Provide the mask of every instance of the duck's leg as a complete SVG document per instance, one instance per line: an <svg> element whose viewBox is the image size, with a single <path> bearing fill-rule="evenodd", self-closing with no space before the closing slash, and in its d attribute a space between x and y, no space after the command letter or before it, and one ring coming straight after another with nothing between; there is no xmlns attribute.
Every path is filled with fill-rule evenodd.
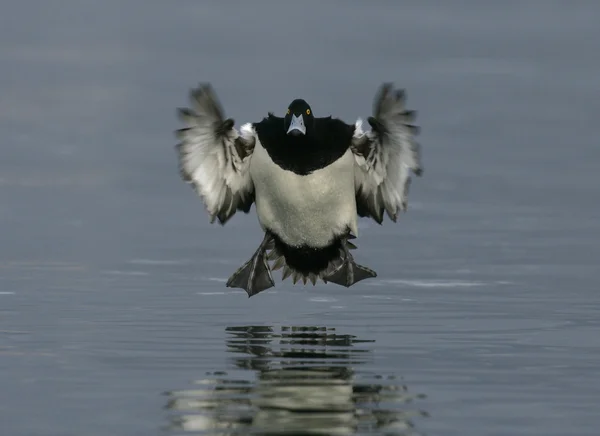
<svg viewBox="0 0 600 436"><path fill-rule="evenodd" d="M262 242L250 260L248 261L233 274L226 283L226 287L239 288L244 289L250 297L262 291L274 286L274 282L271 273L270 268L267 262L267 258L266 251L274 247L274 242L269 232L266 232Z"/></svg>
<svg viewBox="0 0 600 436"><path fill-rule="evenodd" d="M350 248L355 246L348 241L346 237L342 242L342 246L339 257L331 262L326 273L322 277L324 281L331 282L347 287L351 286L355 283L364 279L375 277L377 276L376 272L364 266L355 263L353 257L350 252Z"/></svg>

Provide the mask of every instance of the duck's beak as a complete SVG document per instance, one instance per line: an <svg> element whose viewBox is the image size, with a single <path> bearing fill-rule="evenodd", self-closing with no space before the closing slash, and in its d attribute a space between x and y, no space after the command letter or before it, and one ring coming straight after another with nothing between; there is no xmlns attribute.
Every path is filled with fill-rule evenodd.
<svg viewBox="0 0 600 436"><path fill-rule="evenodd" d="M303 114L298 116L292 115L292 117L290 125L286 134L295 136L304 135L306 134L306 130L303 118Z"/></svg>

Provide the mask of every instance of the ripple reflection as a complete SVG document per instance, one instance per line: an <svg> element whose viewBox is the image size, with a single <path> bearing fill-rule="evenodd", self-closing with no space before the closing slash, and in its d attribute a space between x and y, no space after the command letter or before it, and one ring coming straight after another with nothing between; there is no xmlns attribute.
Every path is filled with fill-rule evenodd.
<svg viewBox="0 0 600 436"><path fill-rule="evenodd" d="M370 351L364 344L375 341L358 339L354 336L339 334L333 328L319 327L282 327L278 329L267 326L239 326L227 328L227 350L235 354L232 358L233 370L226 372L215 372L196 382L196 389L169 392L168 408L170 415L170 431L214 436L261 435L341 435L363 434L418 435L411 420L414 416L426 416L425 412L409 407L412 400L425 396L409 394L407 387L398 382L394 376L386 376L359 371L354 367L366 363Z"/></svg>

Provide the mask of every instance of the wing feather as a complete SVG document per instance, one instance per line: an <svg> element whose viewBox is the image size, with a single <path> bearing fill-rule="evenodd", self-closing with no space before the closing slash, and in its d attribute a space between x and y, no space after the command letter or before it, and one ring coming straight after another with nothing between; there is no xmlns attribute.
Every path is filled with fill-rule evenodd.
<svg viewBox="0 0 600 436"><path fill-rule="evenodd" d="M419 132L419 128L412 124L417 116L414 110L406 110L405 103L406 98L404 90L394 90L391 84L384 84L380 89L374 101L373 116L368 119L371 129L366 132L362 130L362 122L360 118L356 123L351 147L355 157L355 184L358 216L370 217L380 224L383 222L384 211L394 223L400 211L406 211L412 171L419 176L423 173L420 154L420 147L414 138Z"/></svg>
<svg viewBox="0 0 600 436"><path fill-rule="evenodd" d="M186 126L176 131L176 135L180 142L176 147L178 153L180 173L183 180L191 184L197 193L203 200L211 219L211 223L218 219L221 224L225 224L238 210L248 213L254 200L254 188L249 171L249 165L255 142L255 133L251 124L242 125L240 134L234 127L234 119L224 119L224 113L214 92L210 85L202 85L190 92L190 99L193 108L179 108L177 112L180 119Z"/></svg>

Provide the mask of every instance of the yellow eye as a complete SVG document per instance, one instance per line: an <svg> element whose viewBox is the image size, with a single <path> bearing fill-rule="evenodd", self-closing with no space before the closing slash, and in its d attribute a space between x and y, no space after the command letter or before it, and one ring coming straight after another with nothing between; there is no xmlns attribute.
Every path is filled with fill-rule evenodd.
<svg viewBox="0 0 600 436"><path fill-rule="evenodd" d="M306 112L307 115L310 115L311 112L310 109L307 109Z"/></svg>
<svg viewBox="0 0 600 436"><path fill-rule="evenodd" d="M287 112L287 114L290 114L290 110L288 107Z"/></svg>

